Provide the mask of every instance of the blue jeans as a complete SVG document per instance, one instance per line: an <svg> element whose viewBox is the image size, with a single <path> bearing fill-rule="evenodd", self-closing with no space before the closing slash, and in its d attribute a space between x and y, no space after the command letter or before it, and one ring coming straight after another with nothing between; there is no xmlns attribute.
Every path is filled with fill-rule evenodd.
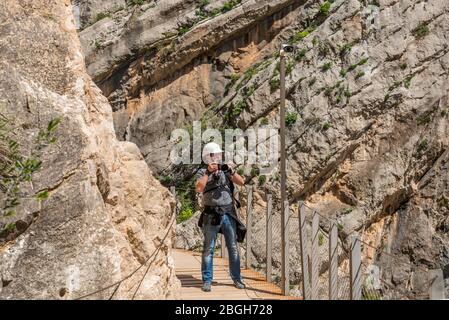
<svg viewBox="0 0 449 320"><path fill-rule="evenodd" d="M240 266L240 257L236 237L236 223L234 219L227 214L224 214L219 225L211 225L212 216L205 213L204 217L202 230L204 235L204 241L202 257L202 281L211 283L213 278L213 258L215 246L215 239L221 227L224 235L229 258L230 275L232 280L237 280L241 281Z"/></svg>

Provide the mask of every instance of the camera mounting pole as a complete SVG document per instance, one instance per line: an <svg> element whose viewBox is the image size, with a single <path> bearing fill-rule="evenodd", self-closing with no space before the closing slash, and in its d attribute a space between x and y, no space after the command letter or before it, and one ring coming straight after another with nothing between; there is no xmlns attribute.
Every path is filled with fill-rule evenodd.
<svg viewBox="0 0 449 320"><path fill-rule="evenodd" d="M281 185L281 287L283 295L288 295L289 291L289 269L287 256L288 254L288 245L286 238L286 222L289 218L285 216L286 210L285 206L286 202L286 150L285 135L285 109L286 89L285 85L286 55L285 45L283 45L280 54L280 140L281 138L280 145L281 157L280 161Z"/></svg>

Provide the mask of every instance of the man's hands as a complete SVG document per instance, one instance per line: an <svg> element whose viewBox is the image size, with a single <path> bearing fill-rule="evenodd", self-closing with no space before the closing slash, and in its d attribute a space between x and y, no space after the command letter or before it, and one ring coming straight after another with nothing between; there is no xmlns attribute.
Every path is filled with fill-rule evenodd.
<svg viewBox="0 0 449 320"><path fill-rule="evenodd" d="M218 170L218 164L216 163L209 163L207 169L207 174L206 174L202 177L198 179L195 187L195 191L198 193L202 193L203 192L208 181L208 175L212 174L216 174ZM231 180L236 184L240 186L244 186L244 179L239 174L235 172L235 167L237 166L233 163L231 161L228 165L234 173L231 176Z"/></svg>

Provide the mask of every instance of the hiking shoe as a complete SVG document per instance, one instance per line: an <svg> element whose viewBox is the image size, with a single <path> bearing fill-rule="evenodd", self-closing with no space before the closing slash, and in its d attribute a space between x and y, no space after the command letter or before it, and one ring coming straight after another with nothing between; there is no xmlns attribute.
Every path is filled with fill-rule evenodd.
<svg viewBox="0 0 449 320"><path fill-rule="evenodd" d="M211 290L211 283L207 282L205 282L204 284L203 282L202 291L206 292L210 292Z"/></svg>
<svg viewBox="0 0 449 320"><path fill-rule="evenodd" d="M239 289L243 289L247 286L240 280L234 280L234 286Z"/></svg>

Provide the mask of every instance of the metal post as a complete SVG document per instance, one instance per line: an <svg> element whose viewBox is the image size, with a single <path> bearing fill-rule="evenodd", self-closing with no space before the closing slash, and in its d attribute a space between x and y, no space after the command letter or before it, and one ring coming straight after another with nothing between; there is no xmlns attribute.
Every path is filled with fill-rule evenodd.
<svg viewBox="0 0 449 320"><path fill-rule="evenodd" d="M432 270L429 270L429 278L430 286L429 288L430 300L440 300L445 299L445 287L444 282L443 271L440 269L436 269Z"/></svg>
<svg viewBox="0 0 449 320"><path fill-rule="evenodd" d="M312 235L311 258L311 267L310 265L311 273L311 294L312 300L318 300L318 294L319 260L319 254L318 250L319 242L319 215L314 210L312 220Z"/></svg>
<svg viewBox="0 0 449 320"><path fill-rule="evenodd" d="M337 225L335 221L330 221L329 234L329 300L338 300L338 230Z"/></svg>
<svg viewBox="0 0 449 320"><path fill-rule="evenodd" d="M361 244L359 239L357 235L351 235L350 239L351 243L350 258L350 277L351 281L350 286L350 292L351 300L361 300Z"/></svg>
<svg viewBox="0 0 449 320"><path fill-rule="evenodd" d="M272 266L272 211L272 196L271 194L267 194L267 198L266 221L266 281L270 283L271 282Z"/></svg>
<svg viewBox="0 0 449 320"><path fill-rule="evenodd" d="M246 229L247 227L246 240L246 268L250 268L251 264L250 258L251 254L252 229L252 194L253 190L251 185L247 185L249 186L246 186L247 192L247 213L246 220L247 224Z"/></svg>
<svg viewBox="0 0 449 320"><path fill-rule="evenodd" d="M300 251L301 259L302 279L302 283L303 299L306 300L311 299L310 277L308 259L309 261L308 239L307 235L305 213L305 207L303 202L299 202L298 206L299 224Z"/></svg>
<svg viewBox="0 0 449 320"><path fill-rule="evenodd" d="M178 204L176 192L176 187L171 185L170 190L175 200L175 203L173 215L175 215L176 218L178 213L178 211L177 213L178 205ZM172 248L176 248L176 232L174 232L174 235L172 241Z"/></svg>
<svg viewBox="0 0 449 320"><path fill-rule="evenodd" d="M284 224L282 229L284 232L284 247L282 251L284 255L282 260L284 261L284 264L282 264L282 270L284 275L285 275L282 289L283 291L283 295L289 295L290 285L289 268L290 262L289 264L290 259L289 250L289 220L290 222L289 215L289 204L287 199L284 203L284 213L283 215L284 219L283 219L285 223Z"/></svg>
<svg viewBox="0 0 449 320"><path fill-rule="evenodd" d="M285 51L282 49L280 52L280 138L281 142L280 145L281 159L280 163L281 183L281 227L281 258L282 256L281 265L282 265L281 272L281 283L282 293L286 295L285 289L288 285L286 283L286 263L285 259L286 255L285 246L286 248L285 229L284 230L285 223L285 219L284 217L285 209L284 205L286 200L286 154L285 131L285 100L286 96L285 79Z"/></svg>

